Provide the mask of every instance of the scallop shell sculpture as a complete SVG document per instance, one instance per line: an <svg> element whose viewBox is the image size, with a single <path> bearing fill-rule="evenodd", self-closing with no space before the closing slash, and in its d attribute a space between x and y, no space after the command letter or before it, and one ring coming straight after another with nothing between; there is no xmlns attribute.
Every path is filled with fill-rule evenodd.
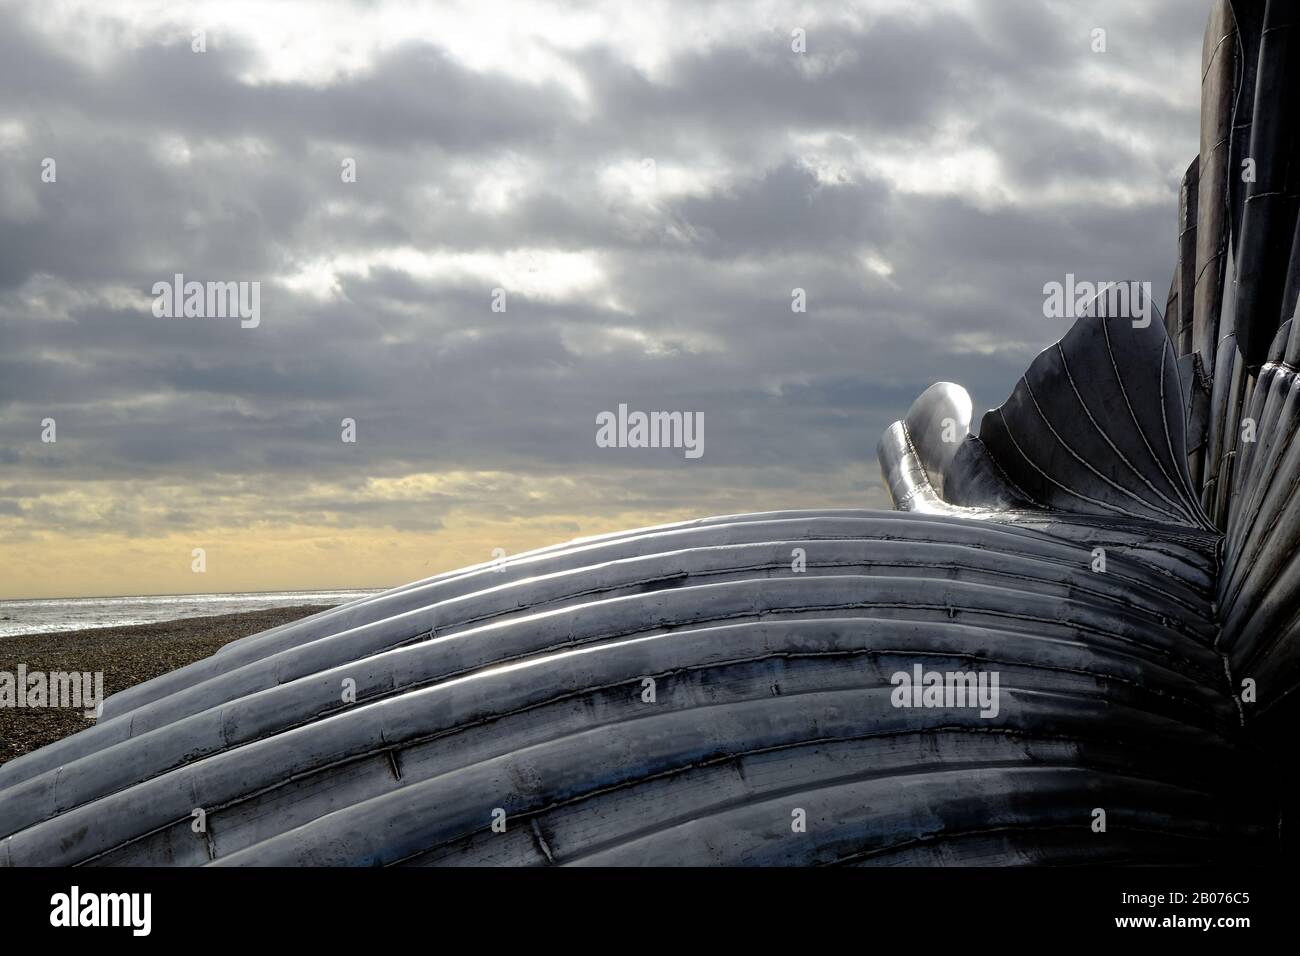
<svg viewBox="0 0 1300 956"><path fill-rule="evenodd" d="M1300 379L1300 332L1292 321L1300 278L1297 218L1300 8L1216 1L1205 36L1201 154L1184 183L1176 275L1163 319L1148 301L1118 313L1102 297L971 432L971 400L956 384L933 385L880 440L880 467L898 510L781 511L714 518L585 539L434 577L231 643L211 657L110 697L93 727L0 767L0 865L1042 864L1267 862L1281 855L1295 798L1278 776L1296 714L1300 629ZM1238 182L1243 157L1257 160L1257 181ZM973 678L964 703L951 676Z"/></svg>

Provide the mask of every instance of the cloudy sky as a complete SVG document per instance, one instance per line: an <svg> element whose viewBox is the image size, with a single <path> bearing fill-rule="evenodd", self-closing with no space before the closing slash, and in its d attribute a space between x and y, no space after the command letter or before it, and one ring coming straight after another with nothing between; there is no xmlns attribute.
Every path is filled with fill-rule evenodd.
<svg viewBox="0 0 1300 956"><path fill-rule="evenodd" d="M1196 152L1200 47L1208 3L1000 0L801 3L287 2L0 2L0 597L151 593L388 585L571 537L696 516L791 507L888 507L873 451L879 434L933 380L954 379L969 388L978 410L1001 402L1033 355L1065 332L1065 321L1043 318L1043 283L1078 278L1150 280L1161 303L1172 273L1178 181ZM595 416L622 403L633 409L703 412L705 452L597 447ZM261 282L261 321L154 317L152 286L178 272L193 280ZM192 548L206 549L207 574L191 573ZM791 312L792 288L806 290L807 312ZM341 419L356 420L356 443L341 441ZM54 418L56 442L42 441L42 420ZM505 289L506 311L492 311L493 289ZM1095 28L1106 30L1106 52L1092 51Z"/></svg>

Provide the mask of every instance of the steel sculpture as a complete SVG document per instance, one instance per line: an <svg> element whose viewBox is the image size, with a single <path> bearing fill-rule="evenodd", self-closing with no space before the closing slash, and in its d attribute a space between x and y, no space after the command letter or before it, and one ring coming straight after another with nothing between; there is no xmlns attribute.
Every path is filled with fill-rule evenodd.
<svg viewBox="0 0 1300 956"><path fill-rule="evenodd" d="M1300 5L1216 1L1205 37L1201 154L1183 182L1177 270L1165 318L1144 323L1100 296L1064 338L1035 359L1008 398L971 432L971 400L956 384L935 384L882 436L878 457L897 512L846 509L733 515L586 539L431 578L232 643L211 657L111 697L94 727L0 767L0 864L966 864L1263 862L1281 853L1295 799L1278 778L1296 711L1300 626L1300 440L1300 333L1292 320L1300 277L1297 124Z"/></svg>

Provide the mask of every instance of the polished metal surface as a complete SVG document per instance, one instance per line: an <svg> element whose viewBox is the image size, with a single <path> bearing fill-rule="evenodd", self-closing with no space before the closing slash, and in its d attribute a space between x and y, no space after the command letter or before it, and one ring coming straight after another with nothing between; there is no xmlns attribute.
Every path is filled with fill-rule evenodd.
<svg viewBox="0 0 1300 956"><path fill-rule="evenodd" d="M1296 800L1277 772L1295 720L1300 649L1300 325L1284 315L1300 271L1295 209L1297 16L1285 3L1214 2L1203 48L1202 152L1182 184L1171 308L1145 322L1095 306L1037 358L973 433L970 396L953 382L932 385L880 439L878 461L897 510L782 511L720 517L585 539L430 578L235 642L209 658L110 697L95 727L0 767L0 864L366 865L531 864L1018 864L1263 862L1279 855ZM988 676L995 693L979 706L898 694L901 679L928 673ZM1245 154L1258 158L1260 180L1242 185L1236 173Z"/></svg>

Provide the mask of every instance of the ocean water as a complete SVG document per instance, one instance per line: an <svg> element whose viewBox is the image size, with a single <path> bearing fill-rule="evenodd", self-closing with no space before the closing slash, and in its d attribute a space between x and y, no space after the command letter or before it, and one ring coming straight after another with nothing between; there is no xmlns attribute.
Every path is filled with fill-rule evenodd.
<svg viewBox="0 0 1300 956"><path fill-rule="evenodd" d="M379 589L142 596L16 600L0 601L0 638L11 635L45 633L150 623L192 617L207 616L292 606L340 604L378 593Z"/></svg>

